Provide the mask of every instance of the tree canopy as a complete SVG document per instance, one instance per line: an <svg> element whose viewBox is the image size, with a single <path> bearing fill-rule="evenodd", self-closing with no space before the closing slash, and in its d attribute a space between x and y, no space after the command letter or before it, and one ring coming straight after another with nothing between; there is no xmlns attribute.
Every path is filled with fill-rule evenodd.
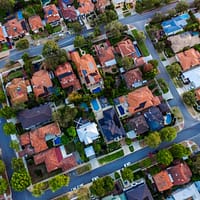
<svg viewBox="0 0 200 200"><path fill-rule="evenodd" d="M100 178L93 182L93 183L90 188L91 192L95 195L99 196L100 197L104 196L108 193L112 191L114 188L114 183L113 179L109 176L105 176L107 177Z"/></svg>
<svg viewBox="0 0 200 200"><path fill-rule="evenodd" d="M3 127L3 130L6 135L16 134L14 133L16 133L16 129L15 125L11 122L7 122L9 123L5 123Z"/></svg>
<svg viewBox="0 0 200 200"><path fill-rule="evenodd" d="M60 174L62 175L58 175L54 177L48 181L49 187L50 188L52 192L54 192L61 188L61 187L66 186L69 184L70 178L70 177L64 174Z"/></svg>
<svg viewBox="0 0 200 200"><path fill-rule="evenodd" d="M189 7L188 3L185 1L182 0L177 3L175 8L178 13L180 13L186 11L187 11L187 10Z"/></svg>
<svg viewBox="0 0 200 200"><path fill-rule="evenodd" d="M174 63L166 67L167 70L171 77L173 78L178 76L182 70L180 65L178 63Z"/></svg>
<svg viewBox="0 0 200 200"><path fill-rule="evenodd" d="M131 69L132 67L133 69L134 63L134 62L132 58L126 56L118 60L118 64L122 67L123 67L127 70Z"/></svg>
<svg viewBox="0 0 200 200"><path fill-rule="evenodd" d="M0 110L0 116L5 118L8 119L9 119L16 116L16 110L11 107L7 106L6 106L1 109Z"/></svg>
<svg viewBox="0 0 200 200"><path fill-rule="evenodd" d="M77 103L81 101L82 99L82 95L77 92L78 91L74 91L68 95L68 99L70 102Z"/></svg>
<svg viewBox="0 0 200 200"><path fill-rule="evenodd" d="M6 179L5 181L5 179L1 177L0 180L0 193L1 195L5 193L6 192L8 187L8 183Z"/></svg>
<svg viewBox="0 0 200 200"><path fill-rule="evenodd" d="M123 180L129 180L127 181L132 182L134 177L133 172L132 170L128 168L124 168L121 172L121 173Z"/></svg>
<svg viewBox="0 0 200 200"><path fill-rule="evenodd" d="M151 133L147 136L146 136L144 140L145 140L145 142L149 147L156 148L161 142L160 134L157 132L153 132Z"/></svg>
<svg viewBox="0 0 200 200"><path fill-rule="evenodd" d="M194 90L189 90L191 91L184 92L182 98L183 96L183 100L186 105L190 106L194 106L196 102L196 99Z"/></svg>
<svg viewBox="0 0 200 200"><path fill-rule="evenodd" d="M176 158L180 159L186 156L189 156L191 153L189 149L190 148L188 148L181 144L173 144L171 148L170 147L170 151L173 157Z"/></svg>
<svg viewBox="0 0 200 200"><path fill-rule="evenodd" d="M6 101L6 97L3 91L4 90L0 90L0 103L2 103Z"/></svg>
<svg viewBox="0 0 200 200"><path fill-rule="evenodd" d="M71 127L67 128L67 132L69 136L74 137L72 138L76 137L76 130L74 126L69 126Z"/></svg>
<svg viewBox="0 0 200 200"><path fill-rule="evenodd" d="M25 170L24 164L22 158L13 158L11 162L12 167L13 171L20 172L18 171Z"/></svg>
<svg viewBox="0 0 200 200"><path fill-rule="evenodd" d="M77 49L77 47L81 48L85 46L86 46L87 42L85 38L84 37L84 36L79 35L75 37L74 42L74 47L76 47Z"/></svg>
<svg viewBox="0 0 200 200"><path fill-rule="evenodd" d="M3 161L1 159L0 162L0 174L2 174L5 170L5 165Z"/></svg>
<svg viewBox="0 0 200 200"><path fill-rule="evenodd" d="M157 160L158 163L159 161L159 163L167 166L173 161L173 157L171 153L168 149L163 149L159 151L156 156Z"/></svg>
<svg viewBox="0 0 200 200"><path fill-rule="evenodd" d="M176 138L177 134L176 128L172 127L164 127L164 128L160 130L160 133L159 131L162 141L167 141L168 142L174 140Z"/></svg>
<svg viewBox="0 0 200 200"><path fill-rule="evenodd" d="M24 39L20 39L16 44L16 48L19 50L21 50L29 48L29 41L27 39L23 38Z"/></svg>

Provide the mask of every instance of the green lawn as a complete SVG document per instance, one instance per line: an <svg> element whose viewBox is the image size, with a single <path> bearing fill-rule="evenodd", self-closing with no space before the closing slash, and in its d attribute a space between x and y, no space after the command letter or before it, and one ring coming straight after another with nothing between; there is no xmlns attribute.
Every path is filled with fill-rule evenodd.
<svg viewBox="0 0 200 200"><path fill-rule="evenodd" d="M117 159L123 156L124 156L124 154L123 150L119 150L121 151L118 151L114 153L111 154L99 159L98 160L100 164L105 164L112 161Z"/></svg>
<svg viewBox="0 0 200 200"><path fill-rule="evenodd" d="M11 80L15 78L23 77L23 75L22 71L14 71L10 73L9 72L8 79L9 80Z"/></svg>
<svg viewBox="0 0 200 200"><path fill-rule="evenodd" d="M61 30L61 26L59 25L60 26L53 27L53 33L60 32Z"/></svg>
<svg viewBox="0 0 200 200"><path fill-rule="evenodd" d="M91 163L87 164L76 169L77 174L80 175L87 172L91 170L91 164L89 164Z"/></svg>

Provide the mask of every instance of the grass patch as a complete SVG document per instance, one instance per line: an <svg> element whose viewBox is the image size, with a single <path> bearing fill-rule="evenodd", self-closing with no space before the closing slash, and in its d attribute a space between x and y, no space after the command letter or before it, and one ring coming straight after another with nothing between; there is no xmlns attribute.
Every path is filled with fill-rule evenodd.
<svg viewBox="0 0 200 200"><path fill-rule="evenodd" d="M60 26L53 27L53 33L60 32L61 30L61 26L59 25Z"/></svg>
<svg viewBox="0 0 200 200"><path fill-rule="evenodd" d="M129 150L132 152L134 152L134 148L131 144L131 146L129 146Z"/></svg>
<svg viewBox="0 0 200 200"><path fill-rule="evenodd" d="M118 151L109 155L105 156L106 157L101 158L98 160L100 164L104 164L110 162L119 158L123 156L124 156L124 154L123 150L119 150L121 151Z"/></svg>
<svg viewBox="0 0 200 200"><path fill-rule="evenodd" d="M174 78L172 79L174 84L176 88L182 88L183 86L183 82L178 78Z"/></svg>
<svg viewBox="0 0 200 200"><path fill-rule="evenodd" d="M168 86L165 80L160 78L160 79L157 80L160 86L160 87L164 94L168 92L169 90Z"/></svg>
<svg viewBox="0 0 200 200"><path fill-rule="evenodd" d="M143 159L139 164L140 164L140 167L145 168L146 168L152 165L152 160L151 159L147 157L148 158Z"/></svg>
<svg viewBox="0 0 200 200"><path fill-rule="evenodd" d="M174 115L175 118L180 122L184 121L183 120L183 117L181 112L178 107L172 107L172 109L171 110Z"/></svg>
<svg viewBox="0 0 200 200"><path fill-rule="evenodd" d="M15 78L23 77L23 75L22 71L14 71L10 73L9 72L8 79L9 80L11 80Z"/></svg>
<svg viewBox="0 0 200 200"><path fill-rule="evenodd" d="M108 145L108 152L112 152L120 148L120 142L113 142L109 144Z"/></svg>
<svg viewBox="0 0 200 200"><path fill-rule="evenodd" d="M77 174L80 175L87 172L91 170L91 164L89 164L91 163L87 164L76 169Z"/></svg>
<svg viewBox="0 0 200 200"><path fill-rule="evenodd" d="M138 162L134 164L127 167L130 169L133 171L134 171L140 168L140 166L139 162Z"/></svg>
<svg viewBox="0 0 200 200"><path fill-rule="evenodd" d="M157 165L155 165L153 166L149 168L148 167L148 172L152 175L154 175L160 172L161 170L161 168Z"/></svg>

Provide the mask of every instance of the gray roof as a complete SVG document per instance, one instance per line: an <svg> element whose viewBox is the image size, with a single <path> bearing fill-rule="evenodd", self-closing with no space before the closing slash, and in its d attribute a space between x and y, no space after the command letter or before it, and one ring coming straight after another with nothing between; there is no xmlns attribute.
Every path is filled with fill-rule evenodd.
<svg viewBox="0 0 200 200"><path fill-rule="evenodd" d="M49 105L45 104L46 105L40 105L39 107L35 107L31 109L27 109L20 112L18 114L17 118L22 125L22 126L24 129L28 129L43 123L50 121L52 117L52 113L51 109Z"/></svg>
<svg viewBox="0 0 200 200"><path fill-rule="evenodd" d="M153 198L148 187L147 187L146 183L144 183L142 184L137 186L130 189L126 191L125 190L125 194L127 198L127 200L153 200Z"/></svg>

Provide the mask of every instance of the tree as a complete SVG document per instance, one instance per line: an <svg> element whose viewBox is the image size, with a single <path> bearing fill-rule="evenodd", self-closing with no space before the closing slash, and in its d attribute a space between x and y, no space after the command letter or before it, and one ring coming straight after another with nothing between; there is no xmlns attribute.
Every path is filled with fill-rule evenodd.
<svg viewBox="0 0 200 200"><path fill-rule="evenodd" d="M9 119L16 116L16 112L15 109L14 109L11 107L6 106L4 107L0 110L0 116L5 118L8 119Z"/></svg>
<svg viewBox="0 0 200 200"><path fill-rule="evenodd" d="M191 90L187 92L184 92L182 97L185 104L189 106L194 106L196 103L196 99L194 90Z"/></svg>
<svg viewBox="0 0 200 200"><path fill-rule="evenodd" d="M160 130L160 136L162 141L167 141L168 142L174 140L176 138L177 134L176 128L172 127L164 127L164 128Z"/></svg>
<svg viewBox="0 0 200 200"><path fill-rule="evenodd" d="M53 113L53 117L54 121L59 121L57 122L61 125L59 126L66 128L64 127L68 127L69 124L73 124L73 121L76 116L78 112L79 111L75 108L72 108L68 106L64 106L66 107L60 109Z"/></svg>
<svg viewBox="0 0 200 200"><path fill-rule="evenodd" d="M179 13L180 13L184 12L188 10L189 6L187 2L182 0L183 1L178 2L176 5L175 10Z"/></svg>
<svg viewBox="0 0 200 200"><path fill-rule="evenodd" d="M50 24L46 24L45 28L49 34L52 34L53 32L53 28Z"/></svg>
<svg viewBox="0 0 200 200"><path fill-rule="evenodd" d="M16 140L11 140L10 144L10 148L14 149L16 152L19 152L20 150L19 142Z"/></svg>
<svg viewBox="0 0 200 200"><path fill-rule="evenodd" d="M58 44L54 41L50 40L45 43L42 51L42 55L44 56L47 67L51 69L56 69L54 68L61 64L65 63L67 60L67 56L65 50L59 48Z"/></svg>
<svg viewBox="0 0 200 200"><path fill-rule="evenodd" d="M177 13L175 9L170 9L168 12L168 16L170 17L174 17L176 14Z"/></svg>
<svg viewBox="0 0 200 200"><path fill-rule="evenodd" d="M6 122L3 126L3 130L6 135L16 134L14 133L16 133L16 129L15 125L11 122L7 123Z"/></svg>
<svg viewBox="0 0 200 200"><path fill-rule="evenodd" d="M143 31L138 31L138 29L134 35L135 40L137 41L141 41L145 40L146 37Z"/></svg>
<svg viewBox="0 0 200 200"><path fill-rule="evenodd" d="M105 12L107 20L106 22L109 23L113 21L118 19L118 16L115 10L114 9L112 10L108 9L110 10L106 10Z"/></svg>
<svg viewBox="0 0 200 200"><path fill-rule="evenodd" d="M12 11L13 8L15 3L15 0L1 0L0 3L0 11L2 12L6 12L4 11L8 12Z"/></svg>
<svg viewBox="0 0 200 200"><path fill-rule="evenodd" d="M73 22L68 25L70 29L71 28L72 28L75 34L80 34L82 30L82 27L80 23L78 22Z"/></svg>
<svg viewBox="0 0 200 200"><path fill-rule="evenodd" d="M198 9L199 11L200 9L200 0L194 0L193 4L194 2L194 7Z"/></svg>
<svg viewBox="0 0 200 200"><path fill-rule="evenodd" d="M113 179L109 176L105 176L103 179L104 183L104 187L106 190L108 192L112 191L114 188L114 183Z"/></svg>
<svg viewBox="0 0 200 200"><path fill-rule="evenodd" d="M34 184L33 186L32 195L35 197L39 197L43 194L45 189L46 189L47 185L46 182L42 182L40 183Z"/></svg>
<svg viewBox="0 0 200 200"><path fill-rule="evenodd" d="M77 47L81 48L85 46L86 46L87 42L85 38L82 36L79 35L75 37L74 42L74 47L76 47L77 49Z"/></svg>
<svg viewBox="0 0 200 200"><path fill-rule="evenodd" d="M3 91L4 90L0 90L0 103L4 103L6 101L6 97Z"/></svg>
<svg viewBox="0 0 200 200"><path fill-rule="evenodd" d="M151 133L147 136L144 138L145 143L150 147L155 148L158 146L159 146L159 145L161 142L160 134L157 132L153 132Z"/></svg>
<svg viewBox="0 0 200 200"><path fill-rule="evenodd" d="M95 26L94 28L94 32L93 33L95 37L100 36L101 35L101 31L99 26Z"/></svg>
<svg viewBox="0 0 200 200"><path fill-rule="evenodd" d="M172 64L167 66L166 68L171 77L174 78L178 76L182 70L180 65L178 63L174 63Z"/></svg>
<svg viewBox="0 0 200 200"><path fill-rule="evenodd" d="M156 60L149 60L147 65L146 63L143 68L143 71L145 79L149 79L147 80L151 79L155 78L155 77L159 72L158 67L157 69L158 63L158 61Z"/></svg>
<svg viewBox="0 0 200 200"><path fill-rule="evenodd" d="M72 138L76 137L76 131L75 127L71 126L68 128L67 127L67 132L69 136L74 137Z"/></svg>
<svg viewBox="0 0 200 200"><path fill-rule="evenodd" d="M168 149L163 149L159 151L156 156L157 160L157 162L167 166L173 161L173 157L171 153Z"/></svg>
<svg viewBox="0 0 200 200"><path fill-rule="evenodd" d="M79 103L82 99L82 95L77 92L78 91L73 91L72 93L68 95L68 100L71 102L75 103Z"/></svg>
<svg viewBox="0 0 200 200"><path fill-rule="evenodd" d="M163 21L164 17L162 13L156 12L158 13L155 13L150 23L154 24L159 23L162 21Z"/></svg>
<svg viewBox="0 0 200 200"><path fill-rule="evenodd" d="M132 139L128 138L125 138L125 141L127 145L131 145L132 143Z"/></svg>
<svg viewBox="0 0 200 200"><path fill-rule="evenodd" d="M7 191L8 185L7 181L3 178L1 176L0 181L0 193L1 195L5 193Z"/></svg>
<svg viewBox="0 0 200 200"><path fill-rule="evenodd" d="M183 146L185 145L179 144L173 144L171 148L170 147L170 151L173 157L176 158L181 159L186 156L188 156L192 153L191 152L188 147Z"/></svg>
<svg viewBox="0 0 200 200"><path fill-rule="evenodd" d="M134 62L132 58L126 56L122 58L119 60L119 65L123 67L127 70L131 69L132 67L133 69Z"/></svg>
<svg viewBox="0 0 200 200"><path fill-rule="evenodd" d="M16 48L19 50L21 50L29 48L29 41L27 39L23 38L24 39L20 39L16 44Z"/></svg>
<svg viewBox="0 0 200 200"><path fill-rule="evenodd" d="M13 171L17 172L22 171L26 170L25 169L24 164L22 158L13 158L11 162L12 167Z"/></svg>
<svg viewBox="0 0 200 200"><path fill-rule="evenodd" d="M57 175L48 181L49 187L50 188L52 192L54 192L61 188L61 187L66 186L68 185L70 180L69 176L68 176L64 174L60 174L62 175Z"/></svg>
<svg viewBox="0 0 200 200"><path fill-rule="evenodd" d="M15 172L12 174L11 181L11 187L16 191L22 191L26 189L31 183L31 179L28 173L26 172L28 171L22 170L21 171Z"/></svg>
<svg viewBox="0 0 200 200"><path fill-rule="evenodd" d="M132 182L134 177L133 174L132 170L128 168L124 168L121 172L121 173L123 180L129 180L127 181Z"/></svg>
<svg viewBox="0 0 200 200"><path fill-rule="evenodd" d="M192 171L194 174L198 174L199 176L200 172L200 154L196 155L196 156L192 161Z"/></svg>
<svg viewBox="0 0 200 200"><path fill-rule="evenodd" d="M4 173L5 169L5 165L3 161L1 159L0 162L0 174Z"/></svg>
<svg viewBox="0 0 200 200"><path fill-rule="evenodd" d="M156 50L160 53L165 49L165 45L166 46L164 41L158 41L155 45Z"/></svg>
<svg viewBox="0 0 200 200"><path fill-rule="evenodd" d="M94 143L93 145L94 151L97 153L95 154L99 154L101 151L101 145L98 143Z"/></svg>

